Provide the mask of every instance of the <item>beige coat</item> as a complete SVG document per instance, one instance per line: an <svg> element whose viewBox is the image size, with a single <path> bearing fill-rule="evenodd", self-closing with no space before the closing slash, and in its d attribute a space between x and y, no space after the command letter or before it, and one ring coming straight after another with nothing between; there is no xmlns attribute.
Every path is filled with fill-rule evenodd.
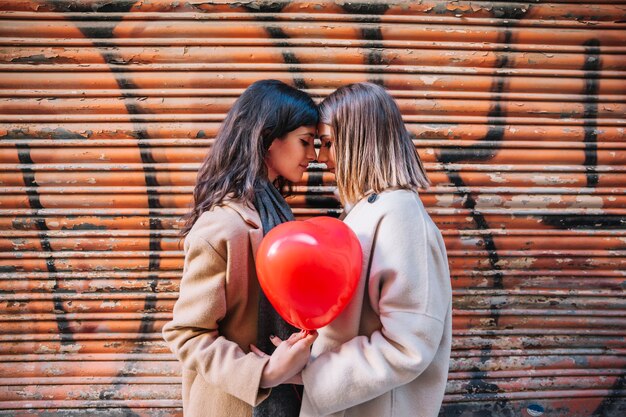
<svg viewBox="0 0 626 417"><path fill-rule="evenodd" d="M335 321L319 331L319 336L313 346L312 359L303 372L305 390L300 417L324 416L367 417L434 417L438 415L446 385L451 345L451 288L446 250L441 234L430 218L416 193L404 190L382 192L373 202L363 199L353 207L344 221L358 235L364 254L363 272L357 292L351 302Z"/></svg>
<svg viewBox="0 0 626 417"><path fill-rule="evenodd" d="M257 405L269 395L269 390L259 389L262 371L268 360L249 352L249 344L256 343L257 331L258 287L253 256L262 238L259 215L256 211L237 202L230 201L201 215L184 241L185 261L179 296L173 310L173 319L163 327L163 336L182 365L182 391L184 415L188 417L228 417L251 416L253 406Z"/></svg>

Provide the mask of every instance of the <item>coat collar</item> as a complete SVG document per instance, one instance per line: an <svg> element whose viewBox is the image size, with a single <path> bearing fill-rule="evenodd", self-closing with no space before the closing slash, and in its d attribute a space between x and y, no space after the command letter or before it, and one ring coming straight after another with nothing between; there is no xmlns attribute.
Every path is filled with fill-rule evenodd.
<svg viewBox="0 0 626 417"><path fill-rule="evenodd" d="M263 231L259 214L254 207L239 200L226 199L222 203L237 212L247 224L251 226L251 228L248 233L250 241L253 258L256 263L256 256L258 248L263 238Z"/></svg>
<svg viewBox="0 0 626 417"><path fill-rule="evenodd" d="M246 223L256 229L261 229L261 222L259 214L256 210L251 204L242 202L241 200L225 199L222 203L232 209L238 213Z"/></svg>

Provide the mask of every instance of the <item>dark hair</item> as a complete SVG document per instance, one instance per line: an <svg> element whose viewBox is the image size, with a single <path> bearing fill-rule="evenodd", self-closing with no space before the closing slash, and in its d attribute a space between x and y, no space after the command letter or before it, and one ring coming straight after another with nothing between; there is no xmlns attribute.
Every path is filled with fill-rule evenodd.
<svg viewBox="0 0 626 417"><path fill-rule="evenodd" d="M320 105L320 117L322 123L330 125L335 141L337 185L342 202L354 204L369 191L379 193L386 189L394 188L415 189L428 187L429 181L419 156L403 121L402 116L397 104L389 93L382 86L365 82L346 85L339 88L324 99Z"/></svg>
<svg viewBox="0 0 626 417"><path fill-rule="evenodd" d="M318 121L318 112L317 107L309 95L278 80L261 80L250 85L235 102L227 114L218 132L213 145L199 169L193 195L194 199L192 209L184 218L185 222L182 232L183 236L187 234L202 213L221 203L226 196L235 199L241 199L246 203L251 204L254 197L254 185L258 178L267 178L267 169L264 159L270 146L275 139L281 139L288 133L302 126L316 126ZM281 189L287 184L286 180L279 178L276 185Z"/></svg>

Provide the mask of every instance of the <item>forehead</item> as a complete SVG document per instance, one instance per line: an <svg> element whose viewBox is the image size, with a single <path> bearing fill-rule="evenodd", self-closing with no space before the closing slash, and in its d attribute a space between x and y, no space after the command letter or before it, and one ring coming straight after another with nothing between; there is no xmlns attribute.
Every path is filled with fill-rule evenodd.
<svg viewBox="0 0 626 417"><path fill-rule="evenodd" d="M321 123L319 124L318 125L318 136L331 136L332 131L330 126L326 124Z"/></svg>
<svg viewBox="0 0 626 417"><path fill-rule="evenodd" d="M314 136L316 131L316 127L314 126L302 126L289 133L296 135L312 135Z"/></svg>

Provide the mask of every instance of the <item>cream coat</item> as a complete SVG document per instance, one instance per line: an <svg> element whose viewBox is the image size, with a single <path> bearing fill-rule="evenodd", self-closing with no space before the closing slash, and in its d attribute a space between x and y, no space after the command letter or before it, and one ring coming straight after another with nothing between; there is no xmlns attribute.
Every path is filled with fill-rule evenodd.
<svg viewBox="0 0 626 417"><path fill-rule="evenodd" d="M258 287L253 256L262 238L259 215L256 211L237 202L230 201L201 215L185 239L185 261L179 296L173 310L173 319L163 327L163 336L182 365L182 397L185 417L230 417L251 416L253 406L257 405L269 395L269 390L259 389L262 371L268 360L249 352L249 344L256 343L258 308Z"/></svg>
<svg viewBox="0 0 626 417"><path fill-rule="evenodd" d="M446 385L451 345L451 288L446 250L441 234L430 218L416 193L404 190L382 192L372 203L365 198L355 205L344 220L359 238L364 254L363 272L356 294L347 307L331 324L319 330L319 336L313 346L312 359L302 373L305 390L300 417L336 416L354 417L434 417L438 415Z"/></svg>

